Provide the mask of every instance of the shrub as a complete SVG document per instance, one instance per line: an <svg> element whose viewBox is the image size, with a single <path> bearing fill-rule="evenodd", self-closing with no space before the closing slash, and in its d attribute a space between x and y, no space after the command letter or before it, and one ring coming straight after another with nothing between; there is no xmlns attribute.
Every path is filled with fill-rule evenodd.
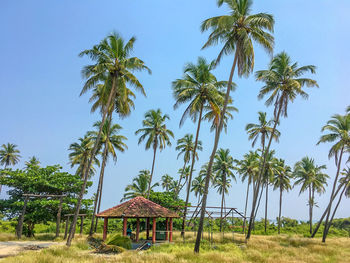
<svg viewBox="0 0 350 263"><path fill-rule="evenodd" d="M125 236L123 236L116 234L118 235L114 235L109 238L106 243L108 245L112 245L121 247L126 249L130 249L132 248L132 244L130 238Z"/></svg>

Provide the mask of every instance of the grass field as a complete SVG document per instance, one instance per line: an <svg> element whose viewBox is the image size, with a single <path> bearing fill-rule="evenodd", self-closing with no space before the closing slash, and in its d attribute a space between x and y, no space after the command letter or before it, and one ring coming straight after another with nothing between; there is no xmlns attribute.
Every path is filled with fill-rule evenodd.
<svg viewBox="0 0 350 263"><path fill-rule="evenodd" d="M89 248L84 238L76 239L73 246L70 248L60 245L39 251L24 252L16 257L3 258L2 262L25 263L44 262L42 263L81 262L126 262L135 263L152 262L156 263L179 262L273 262L306 262L310 263L323 262L350 262L350 238L338 237L329 238L326 244L321 243L320 239L309 239L304 237L283 235L279 236L253 236L248 244L244 244L244 236L235 233L234 240L228 235L223 239L220 234L214 234L214 241L213 245L204 239L199 256L193 253L194 239L194 235L188 235L185 244L177 232L174 239L175 242L171 244L167 243L154 247L150 250L141 252L129 251L116 255L106 255L94 254Z"/></svg>

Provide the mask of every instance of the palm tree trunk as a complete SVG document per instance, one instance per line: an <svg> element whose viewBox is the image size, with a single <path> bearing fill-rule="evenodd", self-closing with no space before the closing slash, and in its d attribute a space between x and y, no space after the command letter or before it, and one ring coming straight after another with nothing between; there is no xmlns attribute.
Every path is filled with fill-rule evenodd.
<svg viewBox="0 0 350 263"><path fill-rule="evenodd" d="M282 104L281 104L283 97L280 98L280 103L278 103L279 107L273 128L266 151L265 150L262 166L259 172L258 180L256 190L254 194L253 195L252 209L250 219L246 238L248 241L251 235L252 227L252 222L253 222L255 218L255 214L254 213L259 190L261 183L261 179L264 169L265 171L266 158L269 151L276 128L278 124L282 108Z"/></svg>
<svg viewBox="0 0 350 263"><path fill-rule="evenodd" d="M311 185L309 187L309 220L310 234L312 234L312 209L313 209L312 205L313 199L312 201Z"/></svg>
<svg viewBox="0 0 350 263"><path fill-rule="evenodd" d="M211 176L214 159L217 149L220 137L221 130L222 130L224 119L229 98L234 73L237 62L238 52L238 48L237 50L236 48L235 55L229 78L227 90L225 95L225 99L223 107L221 114L219 125L219 127L216 133L215 134L214 144L208 165L208 172L205 181L205 187L202 200L202 206L200 218L197 235L195 244L194 253L198 253L200 248L201 234L202 234L205 214L207 199L209 185Z"/></svg>
<svg viewBox="0 0 350 263"><path fill-rule="evenodd" d="M155 145L154 149L153 160L152 165L151 174L148 187L147 199L149 199L151 188L152 179L153 175L155 162L156 156L157 147Z"/></svg>
<svg viewBox="0 0 350 263"><path fill-rule="evenodd" d="M109 95L108 99L107 104L102 115L102 120L99 129L98 135L95 142L92 152L90 161L89 162L87 168L84 173L84 181L80 192L78 198L74 214L66 244L68 246L70 246L74 235L75 230L75 226L77 222L78 216L85 191L88 177L88 172L89 172L100 142L102 130L104 124L106 119L107 113L110 107L112 102L112 98L113 98L116 92L116 85L117 75L115 74L113 78L112 85L111 93Z"/></svg>
<svg viewBox="0 0 350 263"><path fill-rule="evenodd" d="M278 234L280 234L281 222L281 217L282 201L282 189L280 186L280 195L279 210L278 225Z"/></svg>
<svg viewBox="0 0 350 263"><path fill-rule="evenodd" d="M198 142L200 128L201 124L203 108L204 105L202 104L200 109L198 122L196 134L195 142L193 151L192 160L189 177L188 179L187 190L185 205L184 210L183 219L182 224L181 237L184 237L185 226L185 222L187 214L187 208L189 200L190 190L191 186L192 176L194 166L196 157L196 153Z"/></svg>
<svg viewBox="0 0 350 263"><path fill-rule="evenodd" d="M94 231L94 224L95 216L97 208L97 205L100 199L100 195L102 186L102 181L104 173L106 163L107 159L107 154L108 150L107 143L108 143L106 139L106 141L104 147L102 164L101 167L100 173L98 186L94 202L94 210L92 215L90 231L89 232L89 236L93 236L92 235Z"/></svg>
<svg viewBox="0 0 350 263"><path fill-rule="evenodd" d="M184 161L184 164L181 175L180 174L180 178L177 185L175 193L176 193L176 195L177 197L181 189L180 188L181 182L183 178L184 171L186 167L187 162Z"/></svg>
<svg viewBox="0 0 350 263"><path fill-rule="evenodd" d="M224 175L222 194L221 209L220 225L220 232L222 232L223 217L223 213L224 199L225 192L226 186L226 176Z"/></svg>
<svg viewBox="0 0 350 263"><path fill-rule="evenodd" d="M248 201L249 194L250 182L248 181L247 189L246 198L245 206L244 215L243 228L242 226L243 231L242 229L243 234L245 232L246 216Z"/></svg>
<svg viewBox="0 0 350 263"><path fill-rule="evenodd" d="M312 236L311 234L311 238L314 238L317 232L321 225L324 218L328 212L330 207L330 204L328 204L327 207L321 217L320 220L319 220L317 225L313 231ZM333 201L335 198L338 194L341 189L341 185L339 185L338 188L333 197Z"/></svg>
<svg viewBox="0 0 350 263"><path fill-rule="evenodd" d="M332 196L333 197L338 180L339 172L340 172L342 157L343 155L344 145L341 150L338 164L336 178L335 176L334 182L330 199L329 205L329 209L327 213L325 224L324 232L323 233L322 242L325 242L328 230L327 232L327 229L331 226L328 226L328 223L331 210L333 200Z"/></svg>
<svg viewBox="0 0 350 263"><path fill-rule="evenodd" d="M260 206L262 196L264 188L262 186L260 193L260 194L256 208L255 212L255 216L256 215ZM255 219L253 222L253 225L254 227L254 223Z"/></svg>
<svg viewBox="0 0 350 263"><path fill-rule="evenodd" d="M267 231L267 215L268 199L268 183L266 183L266 193L265 208L265 220L264 224L265 223L264 227L265 229L265 234Z"/></svg>
<svg viewBox="0 0 350 263"><path fill-rule="evenodd" d="M345 182L344 187L339 197L339 199L336 205L336 207L335 207L330 220L328 224L328 226L326 230L326 237L327 237L329 229L330 229L331 225L337 210L342 198L347 187L347 182L346 184Z"/></svg>

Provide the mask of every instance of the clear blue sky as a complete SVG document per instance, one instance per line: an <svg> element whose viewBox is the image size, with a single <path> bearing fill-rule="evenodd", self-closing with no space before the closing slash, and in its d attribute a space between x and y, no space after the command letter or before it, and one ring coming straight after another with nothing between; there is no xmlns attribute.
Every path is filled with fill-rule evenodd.
<svg viewBox="0 0 350 263"><path fill-rule="evenodd" d="M182 75L184 63L196 60L199 55L213 60L219 51L220 46L200 51L208 35L200 33L199 26L204 19L227 12L225 8L217 8L215 0L187 0L167 1L163 0L105 1L38 1L17 1L3 0L0 4L0 84L0 109L1 115L0 144L10 142L18 145L23 159L17 167L23 167L25 160L34 155L40 159L42 165L61 164L65 170L73 172L68 163L68 146L86 133L100 116L90 114L89 96L78 97L84 82L80 73L83 66L89 63L89 59L77 57L79 52L91 47L113 30L119 31L126 40L133 35L137 37L134 54L145 61L153 71L153 75L137 74L146 90L147 98L137 94L136 108L129 118L123 120L115 119L123 128L122 134L128 137L129 150L119 156L116 164L110 161L106 170L103 199L103 209L119 203L124 192L124 188L141 169L151 169L152 153L144 150L144 145L138 146L134 131L140 127L145 111L154 108L160 108L171 117L168 127L173 130L177 139L190 132L194 132L195 126L189 119L181 130L178 125L183 109L173 110L174 101L171 91L171 82ZM268 12L275 16L275 54L284 50L301 65L312 64L317 65L317 73L314 77L319 83L320 89L309 90L310 98L306 101L299 99L289 106L289 117L281 121L280 130L282 134L279 144L273 144L277 157L284 158L290 166L306 155L314 158L318 164L327 164L329 176L334 179L335 169L334 161L327 158L329 145L316 146L322 125L335 113L343 113L350 100L348 77L350 56L349 51L350 2L346 0L333 1L329 0L270 0L254 1L253 12ZM234 158L239 158L252 148L243 127L249 122L256 122L258 111L268 111L271 115L271 109L265 107L263 101L257 101L257 95L262 84L255 82L253 77L238 80L235 75L234 80L238 85L237 91L232 94L239 112L228 126L228 134L221 137L220 146L230 149ZM306 219L308 215L307 196L303 194L298 198L299 189L295 188L283 198L283 215L299 219ZM154 180L159 180L163 174L167 173L175 177L182 160L176 160L175 139L172 146L157 155ZM213 141L213 134L209 132L209 125L203 124L200 136L204 149L196 166L197 169L208 160ZM246 186L238 182L231 189L226 201L227 205L243 209ZM215 72L219 80L227 80L233 57L226 57ZM269 218L276 218L278 214L278 193L270 191ZM270 59L260 48L256 47L256 70L265 68ZM344 200L337 213L338 217L350 217L350 200ZM317 197L319 208L315 210L315 216L319 217L329 197L329 191L321 197ZM209 199L209 205L220 205L219 196L211 188ZM89 196L95 189L95 185L90 189Z"/></svg>

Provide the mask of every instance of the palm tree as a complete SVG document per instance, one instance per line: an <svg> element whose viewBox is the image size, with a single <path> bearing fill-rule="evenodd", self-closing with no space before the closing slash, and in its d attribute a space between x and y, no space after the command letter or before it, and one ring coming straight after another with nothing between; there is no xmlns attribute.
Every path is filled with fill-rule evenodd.
<svg viewBox="0 0 350 263"><path fill-rule="evenodd" d="M180 183L182 182L178 182L176 190L176 195L178 195L178 194L183 188L186 184L187 184L190 172L190 166L186 166L185 168L181 168L178 170L178 174L179 174L181 179L181 176L184 180L185 178L185 180L182 185Z"/></svg>
<svg viewBox="0 0 350 263"><path fill-rule="evenodd" d="M39 159L38 159L34 156L32 156L26 163L25 161L26 169L29 169L31 167L37 167L37 169L40 165L40 163Z"/></svg>
<svg viewBox="0 0 350 263"><path fill-rule="evenodd" d="M193 135L191 134L186 134L185 136L177 141L177 145L176 150L180 152L179 153L177 157L178 159L182 154L184 157L184 164L182 170L183 173L184 172L187 164L190 160L192 155L190 154L194 152L194 148ZM176 188L176 195L178 195L180 188L181 182L184 176L185 175L181 172L177 187ZM198 139L197 146L197 150L201 151L202 149L202 142ZM196 151L196 158L198 161L198 154Z"/></svg>
<svg viewBox="0 0 350 263"><path fill-rule="evenodd" d="M161 186L167 191L165 192L169 192L169 190L174 180L173 177L172 177L167 174L166 174L162 176L161 180L162 182L161 181Z"/></svg>
<svg viewBox="0 0 350 263"><path fill-rule="evenodd" d="M273 122L273 120L271 120L267 121L266 114L266 112L260 112L262 111L258 112L259 117L258 118L259 122L258 124L250 123L246 125L245 129L247 132L249 136L248 137L249 140L253 140L252 143L252 147L254 147L256 143L260 136L262 151L263 153L265 149L265 141L271 136L273 128L271 126ZM276 129L274 133L273 132L273 137L277 143L278 141L280 136L280 132Z"/></svg>
<svg viewBox="0 0 350 263"><path fill-rule="evenodd" d="M307 99L309 95L302 89L305 87L319 87L316 81L312 79L302 77L302 75L308 72L315 73L315 66L310 65L299 67L297 62L292 63L291 58L284 52L282 52L273 57L267 70L256 71L256 80L265 82L265 86L262 87L258 96L259 100L263 98L268 94L271 94L265 103L268 106L274 104L274 125L272 131L274 135L281 116L287 117L288 104L294 101L299 94L302 98ZM265 169L266 157L270 149L271 143L274 136L270 136L264 156L259 174L257 188L254 194L252 205L253 209L250 219L250 224L248 230L247 237L245 238L249 239L251 234L252 229L251 222L255 219L254 210L256 205L257 197L261 183L259 182Z"/></svg>
<svg viewBox="0 0 350 263"><path fill-rule="evenodd" d="M192 184L191 192L194 192L195 196L198 197L197 207L198 207L200 203L200 199L203 193L205 180L205 177L200 174L198 176L193 179Z"/></svg>
<svg viewBox="0 0 350 263"><path fill-rule="evenodd" d="M102 158L102 162L97 190L95 197L94 204L94 211L92 215L91 225L89 235L93 234L94 227L94 223L96 210L99 214L102 197L102 194L104 178L104 174L105 168L109 155L111 154L115 162L117 161L117 156L116 151L124 152L127 147L127 145L123 142L128 139L124 136L118 134L122 128L120 125L112 123L111 114L110 116L105 122L102 129L100 143L100 147L103 147ZM92 131L87 134L92 137L92 140L96 140L98 135L98 131ZM99 120L93 126L98 130L101 124ZM97 218L96 220L96 227L97 225Z"/></svg>
<svg viewBox="0 0 350 263"><path fill-rule="evenodd" d="M130 57L136 39L133 36L126 44L124 41L117 33L112 33L91 49L85 50L80 53L79 56L87 56L96 63L94 64L85 66L82 71L83 76L87 79L81 93L81 95L91 89L95 88L99 85L104 83L108 88L110 85L110 91L108 95L104 93L108 98L102 108L102 117L101 124L99 128L99 132L92 150L92 157L87 166L86 172L89 171L100 144L100 140L103 126L105 122L108 113L114 108L113 105L117 97L122 98L122 97L118 91L128 83L144 94L145 93L142 85L133 73L135 71L147 70L150 74L151 72L148 67L146 67L143 61L136 57ZM75 231L75 227L80 209L87 182L87 175L83 175L85 179L81 189L75 209L75 211L67 240L66 245L70 246ZM119 100L120 105L125 105L127 100Z"/></svg>
<svg viewBox="0 0 350 263"><path fill-rule="evenodd" d="M153 157L152 166L148 191L147 198L149 198L150 193L153 174L157 149L163 150L167 146L165 145L171 146L170 137L174 138L173 132L167 128L165 122L169 117L167 114L163 115L160 109L155 110L151 110L145 113L145 118L142 123L144 128L140 129L135 132L135 136L141 133L138 143L139 144L141 143L147 138L145 149L147 150L152 147L153 151Z"/></svg>
<svg viewBox="0 0 350 263"><path fill-rule="evenodd" d="M149 187L150 179L150 171L148 170L141 170L138 175L138 176L133 179L132 184L126 186L125 191L126 192L124 195L123 199L120 201L123 201L134 198L134 197L141 196L145 197L148 196L148 192L150 188L151 190L155 187L159 186L159 182Z"/></svg>
<svg viewBox="0 0 350 263"><path fill-rule="evenodd" d="M300 190L299 195L304 192L308 191L309 218L310 230L310 234L312 234L312 226L313 212L313 208L316 204L314 194L315 196L315 192L321 194L325 192L325 186L327 186L327 178L330 177L326 174L322 173L322 170L326 169L326 165L318 166L316 165L313 158L310 158L306 156L300 161L295 164L294 170L293 174L296 179L294 185L302 185Z"/></svg>
<svg viewBox="0 0 350 263"><path fill-rule="evenodd" d="M223 211L225 196L228 192L228 190L231 186L230 183L232 179L236 180L235 176L232 171L235 169L234 165L234 161L232 157L229 153L230 153L229 149L224 149L220 148L215 157L215 161L213 167L214 179L213 177L214 186L217 190L220 195L221 193L221 213L220 228L220 232L222 231L223 217Z"/></svg>
<svg viewBox="0 0 350 263"><path fill-rule="evenodd" d="M195 161L196 152L198 144L198 140L203 114L204 107L210 107L210 109L220 113L220 102L222 105L222 96L219 92L220 89L227 85L227 81L218 81L214 75L211 72L213 68L213 63L208 63L203 57L198 57L197 64L189 63L185 66L183 78L175 80L172 84L174 97L176 101L174 105L174 109L178 108L181 104L189 103L189 104L184 112L180 121L180 128L189 115L195 123L198 118L197 128L194 146L190 172L188 183L185 205L183 217L183 225L181 234L184 235L185 221L187 213L187 207L189 199L190 189ZM229 85L231 89L234 86Z"/></svg>
<svg viewBox="0 0 350 263"><path fill-rule="evenodd" d="M13 166L18 163L21 156L19 155L20 151L17 149L17 145L9 143L8 142L6 146L4 143L1 147L3 149L0 149L0 164L3 165L5 170L8 167L6 166L12 165ZM2 186L2 185L0 185L0 192L1 194Z"/></svg>
<svg viewBox="0 0 350 263"><path fill-rule="evenodd" d="M337 168L337 170L333 185L329 203L326 209L326 215L325 226L324 228L322 242L325 242L330 226L329 221L329 217L331 213L332 205L333 201L335 197L335 193L338 181L341 165L343 154L346 149L350 144L350 115L341 115L337 114L332 116L332 117L322 129L322 132L326 131L330 132L328 134L322 135L318 143L316 144L325 143L334 143L329 152L328 158L335 157L335 161ZM315 235L323 219L322 217L318 224L313 233L312 237Z"/></svg>
<svg viewBox="0 0 350 263"><path fill-rule="evenodd" d="M88 178L90 178L94 175L96 171L94 166L95 164L99 167L100 163L96 156L94 156L93 161L93 166L90 166L89 173L86 174L85 172L88 168L88 164L91 158L92 158L92 154L93 140L87 135L86 134L83 138L79 138L78 140L79 142L72 143L69 147L69 151L71 151L71 153L69 153L69 158L71 166L72 167L78 165L78 167L75 174L80 175L80 176L83 181L85 180L84 175Z"/></svg>
<svg viewBox="0 0 350 263"><path fill-rule="evenodd" d="M278 172L274 174L274 181L273 179L274 190L279 188L280 194L279 207L278 228L278 234L280 234L281 220L282 200L282 195L284 191L289 191L292 187L290 181L291 177L292 179L292 175L291 168L287 165L285 165L285 161L279 158L278 163Z"/></svg>
<svg viewBox="0 0 350 263"><path fill-rule="evenodd" d="M20 151L17 149L17 145L9 143L5 144L2 144L0 151L0 164L3 165L4 165L4 169L11 165L13 166L17 164L18 163L21 156L19 155Z"/></svg>
<svg viewBox="0 0 350 263"><path fill-rule="evenodd" d="M246 154L243 156L243 160L235 160L237 172L241 175L241 179L243 183L246 179L247 181L247 186L246 197L244 215L243 227L243 231L244 233L246 222L246 217L248 202L249 193L250 185L253 184L253 188L255 186L256 178L258 172L259 166L259 154L256 152L250 151L250 152Z"/></svg>
<svg viewBox="0 0 350 263"><path fill-rule="evenodd" d="M202 23L201 28L202 32L211 29L211 33L207 41L203 47L204 48L217 44L218 42L223 43L223 47L216 60L217 65L223 56L229 54L234 53L234 59L229 78L221 115L225 116L226 110L229 100L233 76L236 66L238 71L238 76L248 75L253 71L254 65L254 54L253 41L258 43L270 53L273 49L274 38L269 32L273 32L274 20L271 14L261 13L250 15L252 0L216 0L219 7L226 3L230 11L229 15L219 16L207 19ZM211 175L208 174L206 179L205 190L203 195L203 199L200 220L194 252L199 252L200 243L203 227L208 188ZM212 168L219 141L221 131L223 126L224 118L220 117L218 131L215 135L214 145L209 162L209 173L211 173Z"/></svg>

